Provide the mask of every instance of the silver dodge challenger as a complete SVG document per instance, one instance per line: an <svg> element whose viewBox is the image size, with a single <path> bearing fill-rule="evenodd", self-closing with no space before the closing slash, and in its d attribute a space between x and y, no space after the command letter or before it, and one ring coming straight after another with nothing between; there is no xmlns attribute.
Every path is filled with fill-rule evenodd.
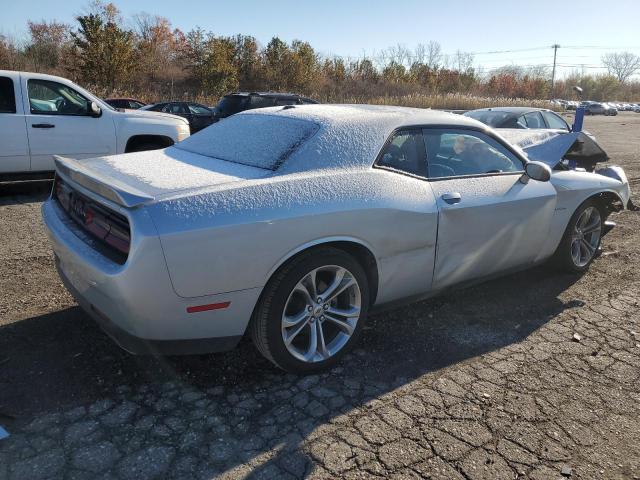
<svg viewBox="0 0 640 480"><path fill-rule="evenodd" d="M133 353L197 354L230 349L248 332L262 354L284 370L307 373L334 365L357 341L369 311L375 307L425 298L453 287L524 268L549 260L575 273L584 271L598 253L602 236L614 225L607 216L629 205L630 188L623 170L618 167L595 168L592 161L604 152L581 132L497 132L475 120L453 114L422 109L344 105L305 105L268 108L239 113L167 149L77 161L57 156L54 189L42 209L60 277L79 303L121 347Z"/></svg>

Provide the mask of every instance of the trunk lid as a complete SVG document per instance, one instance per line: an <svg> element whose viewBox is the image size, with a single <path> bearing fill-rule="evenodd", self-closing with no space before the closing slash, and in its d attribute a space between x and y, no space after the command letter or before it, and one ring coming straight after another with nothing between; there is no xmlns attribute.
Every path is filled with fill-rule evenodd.
<svg viewBox="0 0 640 480"><path fill-rule="evenodd" d="M76 160L55 156L57 172L91 191L120 205L129 208L152 202L164 196L190 190L217 186L264 177L273 173L272 171L243 165L170 147L166 149L95 158L86 160Z"/></svg>

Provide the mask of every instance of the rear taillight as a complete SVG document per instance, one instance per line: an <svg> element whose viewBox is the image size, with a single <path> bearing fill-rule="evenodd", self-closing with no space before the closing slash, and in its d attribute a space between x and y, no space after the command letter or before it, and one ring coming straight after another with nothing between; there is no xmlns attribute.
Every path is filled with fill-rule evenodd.
<svg viewBox="0 0 640 480"><path fill-rule="evenodd" d="M123 216L98 203L73 189L57 177L53 195L60 205L75 222L85 231L100 242L116 255L108 255L119 263L125 263L130 247L130 230L128 220Z"/></svg>

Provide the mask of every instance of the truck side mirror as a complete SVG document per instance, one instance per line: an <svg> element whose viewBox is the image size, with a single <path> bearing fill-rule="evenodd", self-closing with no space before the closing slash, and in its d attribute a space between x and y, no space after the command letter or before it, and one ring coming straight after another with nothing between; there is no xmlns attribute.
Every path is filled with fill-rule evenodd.
<svg viewBox="0 0 640 480"><path fill-rule="evenodd" d="M102 112L102 111L100 107L95 101L91 101L89 104L89 112L92 117L97 118L101 116Z"/></svg>

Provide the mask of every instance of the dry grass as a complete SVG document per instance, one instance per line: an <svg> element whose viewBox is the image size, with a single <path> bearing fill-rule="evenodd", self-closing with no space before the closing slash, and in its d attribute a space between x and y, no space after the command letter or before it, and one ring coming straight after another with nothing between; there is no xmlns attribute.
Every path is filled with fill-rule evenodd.
<svg viewBox="0 0 640 480"><path fill-rule="evenodd" d="M382 96L369 98L355 97L346 97L338 100L342 103L363 103L379 105L389 105L449 110L469 110L483 108L502 106L521 106L553 109L553 104L546 100L535 100L515 98L497 97L482 97L465 94L453 93L440 95L430 94L411 94L399 96Z"/></svg>

